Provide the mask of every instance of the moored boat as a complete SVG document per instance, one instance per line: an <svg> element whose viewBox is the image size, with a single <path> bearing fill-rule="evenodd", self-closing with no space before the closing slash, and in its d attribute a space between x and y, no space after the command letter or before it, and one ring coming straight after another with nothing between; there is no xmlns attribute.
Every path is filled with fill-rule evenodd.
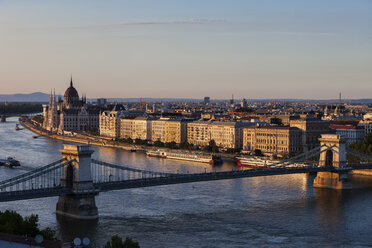
<svg viewBox="0 0 372 248"><path fill-rule="evenodd" d="M235 160L238 166L258 167L269 167L272 165L280 162L280 160L272 160L268 157L259 157L255 156L251 157L245 157L241 156L239 157L235 157Z"/></svg>
<svg viewBox="0 0 372 248"><path fill-rule="evenodd" d="M19 161L15 159L12 157L8 157L4 160L0 160L0 165L1 165L11 168L18 166L20 166L20 165Z"/></svg>
<svg viewBox="0 0 372 248"><path fill-rule="evenodd" d="M19 124L16 124L15 129L17 131L18 131L23 129L19 127Z"/></svg>
<svg viewBox="0 0 372 248"><path fill-rule="evenodd" d="M282 166L285 165L285 167L306 167L313 166L313 164L311 163L300 162L300 163L297 162L284 164L279 163L283 161L275 159L271 159L268 157L257 157L259 156L245 157L241 156L239 157L235 157L235 160L238 166L259 167L264 167L269 168L273 166L280 165Z"/></svg>
<svg viewBox="0 0 372 248"><path fill-rule="evenodd" d="M179 160L191 161L195 162L208 163L213 165L222 163L222 161L221 157L214 155L191 152L188 152L160 150L155 150L157 151L148 151L146 154L151 157L156 157L172 159Z"/></svg>

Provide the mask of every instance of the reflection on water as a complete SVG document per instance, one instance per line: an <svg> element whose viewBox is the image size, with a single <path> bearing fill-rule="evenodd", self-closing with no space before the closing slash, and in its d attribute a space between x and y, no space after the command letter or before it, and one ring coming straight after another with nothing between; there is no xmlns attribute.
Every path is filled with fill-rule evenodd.
<svg viewBox="0 0 372 248"><path fill-rule="evenodd" d="M87 236L95 243L101 246L113 235L130 236L139 241L142 247L297 247L301 246L324 247L343 247L366 246L372 244L372 214L372 189L355 190L339 192L330 190L313 189L312 184L314 176L300 175L276 176L194 183L134 189L101 193L95 198L100 217L97 222L78 221L65 218L56 217L55 212L58 197L0 203L0 210L13 209L24 215L38 214L42 227L49 226L56 229L61 239L70 242L74 236L82 237ZM27 130L14 131L15 122L0 123L0 157L15 156L27 170L47 164L61 158L58 149L62 148L62 144L43 137L32 139L33 134ZM236 167L231 163L225 163L219 167L214 167L207 164L151 158L140 152L134 153L109 148L93 147L93 157L99 160L152 171L190 173L218 170L230 170ZM12 170L7 168L0 167L0 180L26 172L21 168Z"/></svg>
<svg viewBox="0 0 372 248"><path fill-rule="evenodd" d="M321 223L321 225L327 226L331 230L336 231L340 226L340 221L342 217L341 208L342 202L342 198L345 193L344 192L327 189L323 189L315 188L315 198L317 214L317 221Z"/></svg>

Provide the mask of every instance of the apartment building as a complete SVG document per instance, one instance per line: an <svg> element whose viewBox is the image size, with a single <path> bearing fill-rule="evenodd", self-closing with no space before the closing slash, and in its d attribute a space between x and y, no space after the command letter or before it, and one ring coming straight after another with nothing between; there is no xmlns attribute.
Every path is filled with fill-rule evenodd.
<svg viewBox="0 0 372 248"><path fill-rule="evenodd" d="M159 118L161 119L153 120L151 123L151 139L153 142L157 141L166 142L165 136L166 132L166 124L169 119L170 118Z"/></svg>
<svg viewBox="0 0 372 248"><path fill-rule="evenodd" d="M241 148L243 144L243 128L249 126L255 125L254 123L248 122L237 122L203 121L195 121L197 122L188 123L187 128L187 139L188 143L203 146L207 146L211 140L214 140L217 146L224 148Z"/></svg>
<svg viewBox="0 0 372 248"><path fill-rule="evenodd" d="M100 114L99 121L99 129L100 135L109 137L116 138L120 137L120 119L122 115L122 111L124 111L124 107L121 105L115 105L113 109L110 111L104 111Z"/></svg>
<svg viewBox="0 0 372 248"><path fill-rule="evenodd" d="M295 127L283 126L258 126L252 127L244 128L243 135L243 150L248 151L253 151L257 149L261 150L262 153L280 154L297 153L302 151L301 140L302 134L301 130Z"/></svg>
<svg viewBox="0 0 372 248"><path fill-rule="evenodd" d="M208 145L210 140L211 140L211 127L210 125L211 121L203 121L199 120L201 121L197 121L190 123L187 124L187 142L191 144L202 146L206 146Z"/></svg>
<svg viewBox="0 0 372 248"><path fill-rule="evenodd" d="M165 122L165 142L173 142L178 143L176 144L182 143L187 141L187 122L183 120L171 120L171 119Z"/></svg>
<svg viewBox="0 0 372 248"><path fill-rule="evenodd" d="M310 150L320 145L320 143L318 139L320 138L322 133L323 134L334 133L329 127L330 126L330 122L317 119L318 118L306 117L308 118L304 118L296 120L291 120L290 123L290 127L295 127L301 130L301 140L302 152L305 152Z"/></svg>

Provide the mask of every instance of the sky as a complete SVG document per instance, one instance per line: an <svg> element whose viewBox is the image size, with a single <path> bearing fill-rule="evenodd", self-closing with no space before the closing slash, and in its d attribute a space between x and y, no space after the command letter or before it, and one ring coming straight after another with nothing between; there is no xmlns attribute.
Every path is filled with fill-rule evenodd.
<svg viewBox="0 0 372 248"><path fill-rule="evenodd" d="M213 99L229 99L233 93L235 98L270 98L335 99L341 91L344 98L372 98L372 0L174 0L109 0L101 1L63 0L0 0L0 94L48 92L54 87L56 92L62 95L68 86L72 74L74 85L80 94L85 93L88 98L108 97L201 98L208 95Z"/></svg>

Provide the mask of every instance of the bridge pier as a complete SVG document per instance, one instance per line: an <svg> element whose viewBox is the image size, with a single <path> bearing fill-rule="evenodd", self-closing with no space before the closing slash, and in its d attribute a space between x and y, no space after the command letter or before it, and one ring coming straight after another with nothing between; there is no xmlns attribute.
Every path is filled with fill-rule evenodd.
<svg viewBox="0 0 372 248"><path fill-rule="evenodd" d="M6 122L6 116L5 115L1 115L1 119L0 122Z"/></svg>
<svg viewBox="0 0 372 248"><path fill-rule="evenodd" d="M321 150L319 162L319 166L328 167L340 168L341 169L346 167L346 145L345 141L342 136L333 134L323 134L319 139L321 147ZM348 171L342 171L338 172L318 172L314 182L313 186L317 188L324 188L341 190L342 189L351 189L352 185L348 178Z"/></svg>
<svg viewBox="0 0 372 248"><path fill-rule="evenodd" d="M348 173L344 173L324 172L318 172L316 177L314 180L313 187L318 188L336 189L338 190L347 189L351 189L352 185L348 178Z"/></svg>
<svg viewBox="0 0 372 248"><path fill-rule="evenodd" d="M60 196L56 208L56 212L57 214L79 219L94 219L98 218L98 210L95 203L95 196L99 193L94 189L91 171L91 154L94 152L89 149L89 146L83 145L64 145L64 149L59 150L62 154L62 158L66 159L71 162L63 167L61 178L61 186L73 189L71 194Z"/></svg>

